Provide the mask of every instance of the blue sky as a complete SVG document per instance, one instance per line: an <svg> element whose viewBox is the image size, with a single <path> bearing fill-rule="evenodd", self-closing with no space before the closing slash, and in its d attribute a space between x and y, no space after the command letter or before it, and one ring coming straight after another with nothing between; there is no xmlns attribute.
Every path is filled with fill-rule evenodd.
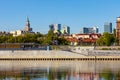
<svg viewBox="0 0 120 80"><path fill-rule="evenodd" d="M71 30L71 33L79 33L81 28L84 27L89 27L98 26L100 30L100 32L103 32L104 28L104 23L107 22L112 22L114 27L116 26L115 21L116 23L116 17L119 17L120 15L120 0L0 0L0 31L7 31L23 29L25 25L27 15L30 19L31 27L32 27L34 31L38 31L42 33L47 33L47 32L49 28L49 24L55 23L59 23L61 24L70 26Z"/></svg>

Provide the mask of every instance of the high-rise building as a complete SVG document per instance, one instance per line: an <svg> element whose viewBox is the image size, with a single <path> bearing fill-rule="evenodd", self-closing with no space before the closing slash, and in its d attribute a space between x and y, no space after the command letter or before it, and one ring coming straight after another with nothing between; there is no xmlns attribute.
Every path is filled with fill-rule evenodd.
<svg viewBox="0 0 120 80"><path fill-rule="evenodd" d="M112 33L112 23L108 22L107 21L104 25L104 32Z"/></svg>
<svg viewBox="0 0 120 80"><path fill-rule="evenodd" d="M62 34L68 34L69 36L70 32L70 27L65 25L64 25L61 31Z"/></svg>
<svg viewBox="0 0 120 80"><path fill-rule="evenodd" d="M26 25L24 30L27 32L32 32L32 28L30 28L30 22L28 16L27 18Z"/></svg>
<svg viewBox="0 0 120 80"><path fill-rule="evenodd" d="M53 24L49 25L50 30L53 30L54 33L60 33L61 29L61 24Z"/></svg>
<svg viewBox="0 0 120 80"><path fill-rule="evenodd" d="M90 33L89 32L88 28L84 27L83 26L82 33L86 34Z"/></svg>
<svg viewBox="0 0 120 80"><path fill-rule="evenodd" d="M120 17L118 17L116 21L116 37L117 37L119 41L119 46L120 44Z"/></svg>
<svg viewBox="0 0 120 80"><path fill-rule="evenodd" d="M98 33L99 33L99 31L98 27L92 27L90 28L84 27L82 28L80 33L85 34Z"/></svg>
<svg viewBox="0 0 120 80"><path fill-rule="evenodd" d="M93 27L93 31L92 29L93 33L99 33L99 28L97 27Z"/></svg>

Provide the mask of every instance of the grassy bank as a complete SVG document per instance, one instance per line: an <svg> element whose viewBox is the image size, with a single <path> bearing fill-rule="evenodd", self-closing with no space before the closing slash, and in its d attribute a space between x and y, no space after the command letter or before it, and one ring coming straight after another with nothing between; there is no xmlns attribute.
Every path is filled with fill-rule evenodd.
<svg viewBox="0 0 120 80"><path fill-rule="evenodd" d="M120 50L120 46L97 46L96 45L95 50Z"/></svg>

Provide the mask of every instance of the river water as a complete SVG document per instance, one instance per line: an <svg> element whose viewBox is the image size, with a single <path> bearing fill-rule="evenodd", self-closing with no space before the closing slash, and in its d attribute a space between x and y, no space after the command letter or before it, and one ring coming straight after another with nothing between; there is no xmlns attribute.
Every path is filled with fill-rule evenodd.
<svg viewBox="0 0 120 80"><path fill-rule="evenodd" d="M0 61L0 80L120 80L120 61L76 61L78 60L70 61L41 61L37 60L39 61Z"/></svg>

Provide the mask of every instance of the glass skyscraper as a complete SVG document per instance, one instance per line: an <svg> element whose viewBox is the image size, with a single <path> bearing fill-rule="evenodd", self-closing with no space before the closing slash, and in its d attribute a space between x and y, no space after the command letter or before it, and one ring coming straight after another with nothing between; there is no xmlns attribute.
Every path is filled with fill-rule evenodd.
<svg viewBox="0 0 120 80"><path fill-rule="evenodd" d="M110 22L106 22L104 25L104 32L112 33L112 23Z"/></svg>
<svg viewBox="0 0 120 80"><path fill-rule="evenodd" d="M61 29L61 24L52 24L50 25L49 26L50 30L53 30L54 32L55 33L59 33Z"/></svg>
<svg viewBox="0 0 120 80"><path fill-rule="evenodd" d="M85 34L89 34L94 33L95 34L99 33L99 31L98 27L90 27L92 28L83 27L80 33Z"/></svg>

